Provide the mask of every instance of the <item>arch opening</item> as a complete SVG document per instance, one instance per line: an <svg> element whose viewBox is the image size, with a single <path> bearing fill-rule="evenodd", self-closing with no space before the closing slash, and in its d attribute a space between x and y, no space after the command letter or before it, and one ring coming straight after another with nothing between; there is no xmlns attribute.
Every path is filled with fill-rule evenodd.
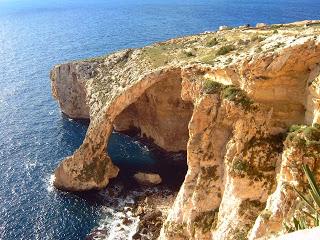
<svg viewBox="0 0 320 240"><path fill-rule="evenodd" d="M107 150L114 164L120 168L119 177L122 175L131 176L138 172L155 173L160 175L163 184L169 185L178 189L181 185L187 171L187 145L189 137L188 125L192 116L193 110L193 106L192 102L187 102L181 99L181 76L178 74L169 74L165 78L149 87L138 99L123 110L115 119L113 123L113 133L109 140Z"/></svg>

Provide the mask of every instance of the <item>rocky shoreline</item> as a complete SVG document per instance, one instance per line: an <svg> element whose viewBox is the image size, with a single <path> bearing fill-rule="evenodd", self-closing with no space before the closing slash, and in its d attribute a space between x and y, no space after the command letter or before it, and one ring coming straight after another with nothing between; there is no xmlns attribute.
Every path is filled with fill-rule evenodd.
<svg viewBox="0 0 320 240"><path fill-rule="evenodd" d="M151 240L158 239L162 225L167 217L169 210L172 205L177 194L177 192L163 195L163 193L156 193L149 195L143 196L138 198L133 210L134 215L139 216L139 222L137 232L133 235L132 239Z"/></svg>
<svg viewBox="0 0 320 240"><path fill-rule="evenodd" d="M90 125L83 143L73 154L65 159L56 169L54 185L60 189L70 191L84 191L104 188L120 173L106 149L113 130L124 131L134 127L140 129L140 135L169 152L186 152L188 169L176 198L161 229L159 240L199 239L247 239L270 238L285 233L284 223L289 220L299 204L296 194L287 186L304 187L305 181L301 166L307 163L319 181L320 174L320 21L304 21L294 23L269 25L261 24L257 27L243 26L232 28L224 27L217 31L174 39L137 49L127 49L102 57L58 65L51 70L52 92L63 112L72 117L90 117ZM160 226L160 216L146 213L140 218L149 217ZM147 222L142 221L141 228L136 236L144 236ZM176 176L177 167L163 169L172 176Z"/></svg>
<svg viewBox="0 0 320 240"><path fill-rule="evenodd" d="M137 140L141 149L148 148L148 153L154 161L153 167L147 166L144 168L140 166L136 169L121 165L119 165L120 172L117 178L113 179L107 187L97 193L103 197L101 201L103 205L111 208L117 223L115 225L111 224L112 219L107 220L103 227L95 229L87 236L86 240L101 239L128 239L121 234L128 234L128 229L130 229L132 239L142 239L146 240L159 238L161 227L167 216L182 183L186 167L181 167L186 165L186 156L182 153L170 153L156 146L153 142L146 138L141 137L136 131L114 132L116 136L126 136L130 139L131 143L124 142L123 144L134 144ZM152 172L152 175L161 175L162 182L154 184L142 184L134 178L136 174L141 171ZM174 177L167 173L166 169L175 168L180 165L180 170L175 170L176 176ZM131 161L127 158L123 163Z"/></svg>
<svg viewBox="0 0 320 240"><path fill-rule="evenodd" d="M103 227L99 227L91 232L86 238L86 240L107 239L128 239L153 240L158 239L162 225L168 214L169 210L173 203L178 191L162 184L152 187L142 187L136 186L134 191L132 188L134 186L126 186L126 184L118 180L114 180L103 192L103 198L106 202L103 204L113 209L114 216L105 223ZM127 236L128 232L129 228L130 230L132 237ZM117 222L114 226L112 223L112 219Z"/></svg>

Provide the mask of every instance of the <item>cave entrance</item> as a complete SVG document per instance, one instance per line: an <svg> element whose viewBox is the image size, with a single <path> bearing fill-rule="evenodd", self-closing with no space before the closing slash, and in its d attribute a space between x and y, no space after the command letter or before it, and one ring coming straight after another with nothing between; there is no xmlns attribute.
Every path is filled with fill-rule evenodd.
<svg viewBox="0 0 320 240"><path fill-rule="evenodd" d="M193 112L193 104L182 100L181 95L181 79L180 74L169 74L162 80L154 84L143 93L135 102L131 104L118 115L114 122L114 130L108 145L108 153L113 161L120 169L119 175L124 174L133 174L137 172L158 173L162 179L162 184L167 184L179 188L183 182L187 169L187 144L189 137L188 125Z"/></svg>

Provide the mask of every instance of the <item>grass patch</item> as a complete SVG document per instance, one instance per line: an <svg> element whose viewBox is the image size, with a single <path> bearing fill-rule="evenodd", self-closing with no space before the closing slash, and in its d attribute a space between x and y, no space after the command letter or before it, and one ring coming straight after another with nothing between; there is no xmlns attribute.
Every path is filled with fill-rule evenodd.
<svg viewBox="0 0 320 240"><path fill-rule="evenodd" d="M165 53L167 53L167 49L166 46L155 46L151 47L148 47L143 50L144 59L145 58L146 58L151 62L154 67L159 67L165 65L169 60L169 56Z"/></svg>
<svg viewBox="0 0 320 240"><path fill-rule="evenodd" d="M316 180L315 174L311 170L308 165L303 165L303 170L308 181L308 188L307 190L308 194L301 192L294 187L293 189L299 197L303 205L298 207L294 215L291 223L285 223L284 226L288 232L292 232L296 231L320 226L320 220L319 222L320 214L320 188Z"/></svg>
<svg viewBox="0 0 320 240"><path fill-rule="evenodd" d="M276 25L271 25L270 28L271 29L275 30L280 28L284 26L282 24L278 24Z"/></svg>
<svg viewBox="0 0 320 240"><path fill-rule="evenodd" d="M185 238L184 231L185 227L186 229L186 224L184 223L178 223L170 221L166 221L163 226L163 227L165 231L167 236L174 239L175 238L183 238L183 239Z"/></svg>
<svg viewBox="0 0 320 240"><path fill-rule="evenodd" d="M257 53L261 53L263 51L261 47L258 47L256 50Z"/></svg>
<svg viewBox="0 0 320 240"><path fill-rule="evenodd" d="M202 57L201 58L200 60L202 63L211 64L211 65L214 64L214 61L216 57L215 51L213 50L211 51L207 54Z"/></svg>
<svg viewBox="0 0 320 240"><path fill-rule="evenodd" d="M253 42L260 42L264 40L265 38L262 37L256 34L257 35L253 35L250 40Z"/></svg>

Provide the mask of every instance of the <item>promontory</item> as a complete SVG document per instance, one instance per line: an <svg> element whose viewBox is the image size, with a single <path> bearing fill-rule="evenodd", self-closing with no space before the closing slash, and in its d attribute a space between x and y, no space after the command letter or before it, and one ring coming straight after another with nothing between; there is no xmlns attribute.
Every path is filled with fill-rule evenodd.
<svg viewBox="0 0 320 240"><path fill-rule="evenodd" d="M161 230L160 239L220 239L269 239L287 231L283 224L292 217L301 202L293 188L306 192L307 180L304 176L302 165L307 163L319 183L320 177L320 21L305 21L288 24L246 26L231 28L168 40L138 49L127 49L101 57L57 65L51 71L52 92L62 111L71 118L90 119L90 124L82 145L72 155L63 160L56 170L54 185L59 189L71 191L82 191L105 188L110 179L117 176L119 169L113 163L106 150L109 138L113 130L120 131L136 128L161 148L171 152L186 151L188 170L177 197Z"/></svg>

